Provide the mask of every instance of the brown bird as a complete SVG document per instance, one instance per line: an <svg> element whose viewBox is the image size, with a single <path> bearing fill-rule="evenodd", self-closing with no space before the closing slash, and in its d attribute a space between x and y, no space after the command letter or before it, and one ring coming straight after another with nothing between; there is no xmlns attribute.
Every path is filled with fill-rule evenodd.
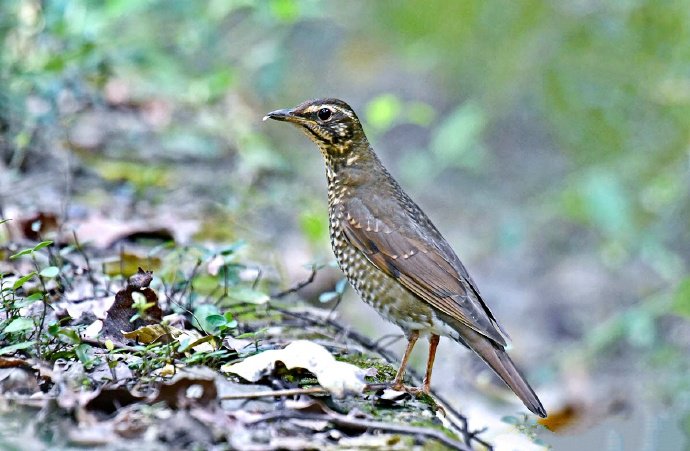
<svg viewBox="0 0 690 451"><path fill-rule="evenodd" d="M270 112L263 118L290 122L300 128L319 148L325 160L328 189L330 240L339 266L362 299L377 310L384 318L399 326L408 337L408 345L393 384L394 389L416 392L418 388L404 387L403 382L404 371L415 343L420 336L429 336L430 347L426 371L421 391L429 393L434 359L440 336L446 336L468 347L481 357L516 394L530 411L542 417L547 414L535 393L517 369L505 351L506 343L499 325L482 298L476 285L451 247L424 213L403 190L378 159L367 139L360 122L351 107L341 100L329 98L307 101L294 108Z"/></svg>

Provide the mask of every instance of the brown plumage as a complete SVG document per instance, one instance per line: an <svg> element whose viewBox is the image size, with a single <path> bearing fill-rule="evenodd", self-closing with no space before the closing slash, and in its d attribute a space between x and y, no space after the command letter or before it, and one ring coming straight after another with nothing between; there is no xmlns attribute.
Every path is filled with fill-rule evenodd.
<svg viewBox="0 0 690 451"><path fill-rule="evenodd" d="M338 263L355 290L385 318L401 327L408 337L408 346L393 384L396 389L418 390L403 386L404 370L416 340L422 335L430 338L430 351L422 391L429 392L434 359L439 336L447 336L468 347L480 356L535 414L544 417L546 413L535 393L516 368L505 351L506 342L495 318L483 300L476 285L455 253L424 213L408 196L383 166L373 151L353 110L343 101L336 99L319 99L305 102L293 109L273 111L264 117L296 124L318 146L325 160L328 183L329 223L331 243Z"/></svg>

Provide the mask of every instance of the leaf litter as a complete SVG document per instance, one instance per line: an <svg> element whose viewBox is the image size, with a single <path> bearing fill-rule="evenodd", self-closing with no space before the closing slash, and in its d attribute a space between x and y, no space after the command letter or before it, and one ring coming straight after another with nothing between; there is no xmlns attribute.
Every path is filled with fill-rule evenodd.
<svg viewBox="0 0 690 451"><path fill-rule="evenodd" d="M15 269L12 284L30 271L36 273L14 289L2 291L5 307L0 318L0 419L9 414L28 415L26 423L5 422L0 428L0 437L17 437L7 443L21 449L24 430L51 431L41 445L45 448L79 446L105 449L132 446L148 449L170 446L176 448L284 449L323 448L411 449L432 446L463 450L486 444L467 429L465 418L440 403L389 392L383 384L394 370L390 353L366 338L343 328L327 311L282 298L298 290L287 289L277 299L265 294L279 282L274 276L250 282L245 275L262 273L236 260L237 245L219 250L201 248L167 249L155 256L160 264L156 273L140 268L128 278L96 269L96 262L111 258L76 242L31 249L5 265Z"/></svg>

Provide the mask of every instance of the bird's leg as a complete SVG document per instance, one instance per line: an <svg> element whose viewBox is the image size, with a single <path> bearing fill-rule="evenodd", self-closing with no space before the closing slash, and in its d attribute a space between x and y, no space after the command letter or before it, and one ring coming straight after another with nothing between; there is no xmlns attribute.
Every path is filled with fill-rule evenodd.
<svg viewBox="0 0 690 451"><path fill-rule="evenodd" d="M413 349L415 344L419 337L419 331L412 331L408 337L408 342L406 350L402 359L401 364L394 380L391 388L398 391L405 390L405 387L403 383L403 379L405 371L408 361Z"/></svg>
<svg viewBox="0 0 690 451"><path fill-rule="evenodd" d="M426 372L424 377L422 390L425 394L429 394L430 390L431 379L434 361L437 348L440 339L439 335L432 334L429 339L430 345L429 350L429 354L427 363Z"/></svg>

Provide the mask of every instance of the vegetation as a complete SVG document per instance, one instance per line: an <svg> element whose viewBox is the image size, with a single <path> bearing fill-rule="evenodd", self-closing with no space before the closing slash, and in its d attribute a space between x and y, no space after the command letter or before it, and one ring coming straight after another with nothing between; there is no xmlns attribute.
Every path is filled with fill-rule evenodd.
<svg viewBox="0 0 690 451"><path fill-rule="evenodd" d="M342 321L375 339L379 328L349 299L339 273L330 270L322 163L306 141L260 121L265 112L317 96L343 97L355 107L386 164L452 242L515 341L514 357L528 372L557 422L545 423L549 428L582 431L570 440L541 431L534 436L563 450L594 434L588 426L603 424L619 412L668 412L657 428L677 442L690 441L690 340L690 179L688 160L690 109L690 11L684 1L584 2L445 0L396 2L236 1L8 0L0 3L0 218L1 359L82 365L89 389L98 389L93 372L127 367L133 380L158 380L169 365L217 369L239 355L223 344L235 339L271 344L269 332L294 305L268 296L308 277L310 268L319 268L317 277L296 294L320 308L339 305ZM199 336L167 336L165 343L141 344L85 334L139 266L153 272L151 284L164 314L181 315L180 330L196 330ZM532 431L514 408L498 402L489 407L506 426ZM437 389L462 410L475 405L450 377ZM459 362L451 370L468 381L485 380L453 349L445 360ZM134 295L130 319L150 323L151 300ZM341 359L369 368L370 357L346 354ZM201 338L208 351L188 351ZM633 418L624 427L643 429ZM650 446L669 445L656 436ZM153 419L154 411L136 413Z"/></svg>

